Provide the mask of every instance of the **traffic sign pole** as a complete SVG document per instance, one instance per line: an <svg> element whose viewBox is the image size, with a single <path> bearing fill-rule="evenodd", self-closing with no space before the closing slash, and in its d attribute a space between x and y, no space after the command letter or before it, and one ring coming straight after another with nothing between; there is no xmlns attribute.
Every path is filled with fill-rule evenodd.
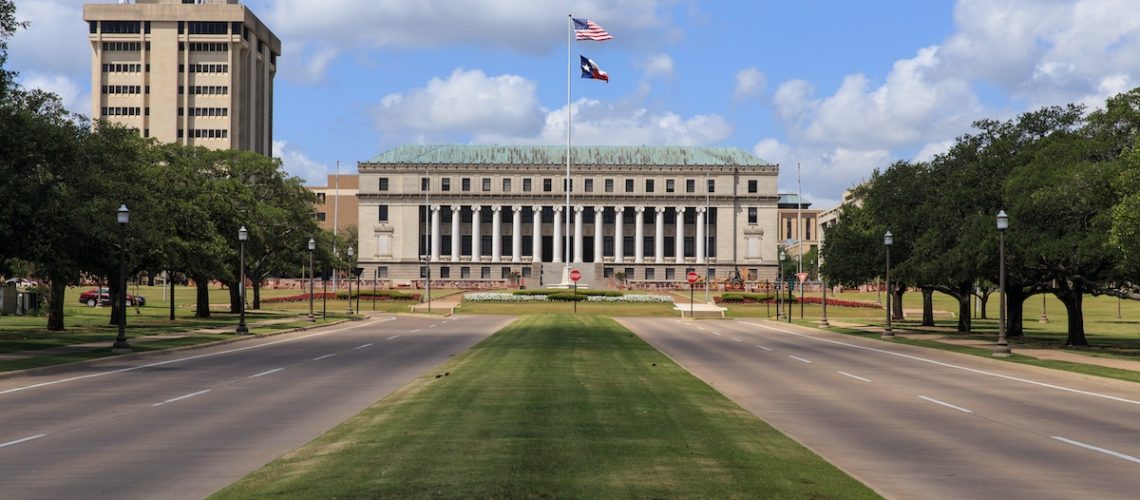
<svg viewBox="0 0 1140 500"><path fill-rule="evenodd" d="M695 271L691 271L687 273L687 280L690 285L690 318L694 318L694 304L695 284L698 279L698 275Z"/></svg>
<svg viewBox="0 0 1140 500"><path fill-rule="evenodd" d="M573 286L574 300L572 300L573 304L573 311L576 315L577 309L577 282L581 279L581 274L579 270L575 269L571 269L568 275L569 279L573 282Z"/></svg>

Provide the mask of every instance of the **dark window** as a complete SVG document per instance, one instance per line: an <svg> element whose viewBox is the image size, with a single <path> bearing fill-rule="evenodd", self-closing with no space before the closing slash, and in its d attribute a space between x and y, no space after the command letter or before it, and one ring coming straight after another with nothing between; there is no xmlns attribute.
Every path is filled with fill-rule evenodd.
<svg viewBox="0 0 1140 500"><path fill-rule="evenodd" d="M441 191L450 191L450 178L443 178L441 181Z"/></svg>
<svg viewBox="0 0 1140 500"><path fill-rule="evenodd" d="M543 191L546 192L551 192L552 190L552 179L548 178L544 178L546 179L543 179Z"/></svg>
<svg viewBox="0 0 1140 500"><path fill-rule="evenodd" d="M715 192L715 179L708 179L707 182L707 193L711 193Z"/></svg>
<svg viewBox="0 0 1140 500"><path fill-rule="evenodd" d="M667 179L666 182L666 191L667 193L671 193L675 192L675 181L672 179Z"/></svg>
<svg viewBox="0 0 1140 500"><path fill-rule="evenodd" d="M380 205L378 208L378 222L387 222L389 219L389 207L386 205Z"/></svg>
<svg viewBox="0 0 1140 500"><path fill-rule="evenodd" d="M655 183L653 179L646 179L645 182L645 192L648 193L654 193Z"/></svg>
<svg viewBox="0 0 1140 500"><path fill-rule="evenodd" d="M512 190L512 183L510 178L503 178L502 181L502 191L505 192L511 192Z"/></svg>
<svg viewBox="0 0 1140 500"><path fill-rule="evenodd" d="M614 189L614 180L612 179L605 179L604 182L604 192L608 193L612 193Z"/></svg>
<svg viewBox="0 0 1140 500"><path fill-rule="evenodd" d="M471 190L471 179L469 178L462 178L461 181L461 190L465 192L467 192Z"/></svg>
<svg viewBox="0 0 1140 500"><path fill-rule="evenodd" d="M634 180L632 179L626 179L624 185L625 183L625 192L628 193L634 192Z"/></svg>
<svg viewBox="0 0 1140 500"><path fill-rule="evenodd" d="M689 193L694 193L695 191L695 180L693 179L687 179L686 182L686 192Z"/></svg>
<svg viewBox="0 0 1140 500"><path fill-rule="evenodd" d="M593 190L594 184L593 179L585 179L584 182L584 191L587 192L593 192Z"/></svg>
<svg viewBox="0 0 1140 500"><path fill-rule="evenodd" d="M97 21L89 21L89 33L93 34L98 32L97 31L97 25L98 25Z"/></svg>
<svg viewBox="0 0 1140 500"><path fill-rule="evenodd" d="M385 177L381 177L383 178L379 178L379 185L378 187L379 191L388 191L389 189L389 179Z"/></svg>
<svg viewBox="0 0 1140 500"><path fill-rule="evenodd" d="M758 224L758 211L756 207L748 207L748 224Z"/></svg>
<svg viewBox="0 0 1140 500"><path fill-rule="evenodd" d="M241 22L231 22L231 34L238 35L242 34L242 29L243 23Z"/></svg>
<svg viewBox="0 0 1140 500"><path fill-rule="evenodd" d="M324 212L319 212L315 214L314 213L316 221L325 221L326 219L326 213Z"/></svg>
<svg viewBox="0 0 1140 500"><path fill-rule="evenodd" d="M137 21L101 21L102 33L107 34L136 34L140 33L141 22Z"/></svg>
<svg viewBox="0 0 1140 500"><path fill-rule="evenodd" d="M224 22L198 22L192 21L187 23L187 30L189 34L214 34L223 35L228 34L228 30L229 26Z"/></svg>
<svg viewBox="0 0 1140 500"><path fill-rule="evenodd" d="M532 183L533 185L532 179L528 178L524 178L523 181L523 192L531 192L532 190Z"/></svg>
<svg viewBox="0 0 1140 500"><path fill-rule="evenodd" d="M424 178L421 178L421 191L429 191L430 189L430 178L426 177L422 177Z"/></svg>
<svg viewBox="0 0 1140 500"><path fill-rule="evenodd" d="M758 181L756 180L749 180L747 185L748 193L757 193L758 191Z"/></svg>
<svg viewBox="0 0 1140 500"><path fill-rule="evenodd" d="M786 228L785 237L787 238L791 238L792 236L792 221L790 218L786 219Z"/></svg>
<svg viewBox="0 0 1140 500"><path fill-rule="evenodd" d="M483 192L487 192L491 191L491 179L489 178L483 178L482 181L482 190Z"/></svg>

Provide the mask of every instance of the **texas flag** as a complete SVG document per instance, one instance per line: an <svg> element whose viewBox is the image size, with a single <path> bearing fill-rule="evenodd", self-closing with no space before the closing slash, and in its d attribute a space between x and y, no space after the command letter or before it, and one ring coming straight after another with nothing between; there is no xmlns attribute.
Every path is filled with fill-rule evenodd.
<svg viewBox="0 0 1140 500"><path fill-rule="evenodd" d="M608 84L609 79L608 74L600 69L596 63L587 57L580 55L581 62L582 78L605 80Z"/></svg>

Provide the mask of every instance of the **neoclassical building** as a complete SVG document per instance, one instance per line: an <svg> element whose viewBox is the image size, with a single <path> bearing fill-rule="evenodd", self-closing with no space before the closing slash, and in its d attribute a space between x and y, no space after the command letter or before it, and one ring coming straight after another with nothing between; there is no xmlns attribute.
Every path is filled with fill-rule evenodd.
<svg viewBox="0 0 1140 500"><path fill-rule="evenodd" d="M619 272L633 286L653 287L683 285L690 270L719 282L738 274L750 281L771 280L775 277L778 239L776 179L779 167L736 148L686 147L573 147L568 194L565 146L506 146L410 145L395 148L359 165L359 266L365 269L363 277L390 281L397 284L419 281L430 272L432 282L499 283L517 273L530 288L563 283L566 267L580 270L583 284L599 287L611 286Z"/></svg>

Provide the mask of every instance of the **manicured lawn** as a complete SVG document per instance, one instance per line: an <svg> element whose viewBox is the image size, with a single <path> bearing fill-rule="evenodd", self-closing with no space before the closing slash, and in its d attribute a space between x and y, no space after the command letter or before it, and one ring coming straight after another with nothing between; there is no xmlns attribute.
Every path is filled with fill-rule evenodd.
<svg viewBox="0 0 1140 500"><path fill-rule="evenodd" d="M458 498L874 498L876 494L728 400L607 317L561 314L527 316L311 443L287 455L220 492L217 498L283 497L296 498L433 497Z"/></svg>

